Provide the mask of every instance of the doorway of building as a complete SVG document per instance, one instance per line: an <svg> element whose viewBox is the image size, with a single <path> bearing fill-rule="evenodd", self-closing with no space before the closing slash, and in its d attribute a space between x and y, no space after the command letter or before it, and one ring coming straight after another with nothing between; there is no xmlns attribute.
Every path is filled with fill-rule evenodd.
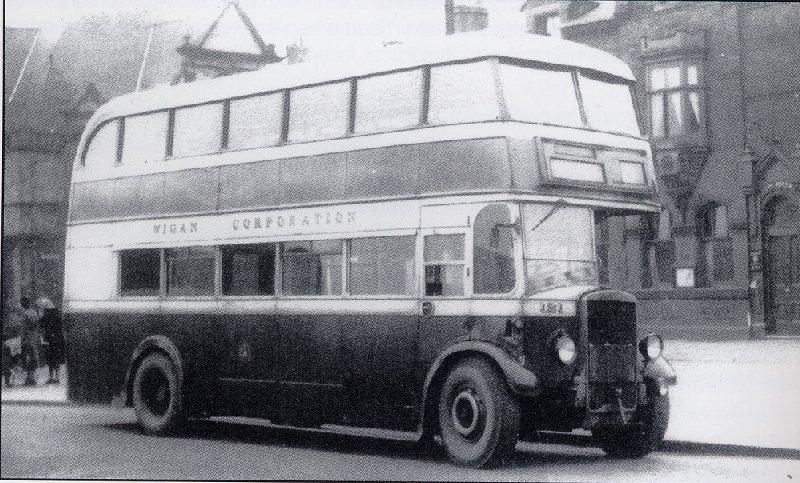
<svg viewBox="0 0 800 483"><path fill-rule="evenodd" d="M767 205L764 215L765 273L765 316L766 328L769 333L784 335L800 335L800 200L781 195Z"/></svg>

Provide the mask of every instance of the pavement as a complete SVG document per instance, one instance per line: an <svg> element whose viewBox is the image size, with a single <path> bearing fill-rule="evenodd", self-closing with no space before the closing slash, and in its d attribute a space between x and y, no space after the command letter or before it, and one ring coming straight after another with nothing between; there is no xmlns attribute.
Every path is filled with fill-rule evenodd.
<svg viewBox="0 0 800 483"><path fill-rule="evenodd" d="M666 447L685 448L693 444L722 446L747 450L749 448L790 449L794 455L800 448L800 340L786 339L765 339L767 340L714 342L671 340L665 341L665 353L678 374L678 384L670 389L671 407L670 421L666 437ZM2 404L67 405L65 384L2 388ZM46 372L40 372L38 380L46 380ZM66 373L60 380L66 381Z"/></svg>

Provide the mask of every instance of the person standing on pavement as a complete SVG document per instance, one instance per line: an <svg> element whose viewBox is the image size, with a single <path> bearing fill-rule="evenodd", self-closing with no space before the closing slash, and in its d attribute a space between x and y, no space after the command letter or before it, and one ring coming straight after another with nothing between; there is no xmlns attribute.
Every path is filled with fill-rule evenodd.
<svg viewBox="0 0 800 483"><path fill-rule="evenodd" d="M36 385L36 372L38 368L40 359L41 334L39 322L40 317L38 313L33 307L30 300L26 297L20 298L20 304L22 308L23 320L21 335L22 355L27 375L24 385Z"/></svg>
<svg viewBox="0 0 800 483"><path fill-rule="evenodd" d="M46 346L45 354L49 371L48 384L55 384L59 383L60 368L64 361L64 348L65 344L62 329L62 322L60 312L49 298L45 297L40 297L36 302L41 315L40 324L43 331L43 335Z"/></svg>

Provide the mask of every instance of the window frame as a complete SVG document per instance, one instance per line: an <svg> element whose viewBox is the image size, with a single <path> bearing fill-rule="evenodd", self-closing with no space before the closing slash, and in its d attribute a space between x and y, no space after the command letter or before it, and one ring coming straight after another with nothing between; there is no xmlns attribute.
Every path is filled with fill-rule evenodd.
<svg viewBox="0 0 800 483"><path fill-rule="evenodd" d="M462 300L474 298L472 274L473 274L473 264L472 255L473 251L472 228L466 229L462 227L455 228L440 228L421 230L417 240L417 254L416 252L417 265L420 269L417 275L419 295L419 298L429 300ZM426 289L426 267L429 265L442 265L438 263L427 263L425 259L425 237L437 235L451 236L454 235L462 235L464 238L464 249L463 260L459 263L444 263L447 265L462 265L462 282L463 290L461 295L428 295Z"/></svg>
<svg viewBox="0 0 800 483"><path fill-rule="evenodd" d="M417 299L419 295L418 274L419 270L417 260L417 232L404 230L390 233L372 234L365 236L350 236L344 239L345 243L346 256L345 263L347 269L345 273L344 297L348 299L378 300L387 299L402 300L413 299ZM351 254L351 241L358 239L391 238L404 238L406 237L413 238L413 242L412 246L413 252L412 257L413 281L413 286L410 294L352 294L350 284L350 276L349 261Z"/></svg>
<svg viewBox="0 0 800 483"><path fill-rule="evenodd" d="M697 258L695 266L695 287L711 287L729 284L735 281L735 273L736 267L733 240L731 233L728 205L714 202L710 202L698 207L695 220L696 226L695 235L697 243ZM727 261L728 265L723 267L716 254L717 245L729 244L728 248L731 254ZM717 233L717 218L719 209L725 210L726 224L724 234ZM717 271L721 271L726 275L721 278L717 277ZM709 231L707 226L710 222L711 226ZM710 257L712 263L707 263Z"/></svg>
<svg viewBox="0 0 800 483"><path fill-rule="evenodd" d="M164 249L160 248L135 247L114 250L116 261L116 298L126 300L159 300L163 298L163 260L163 255ZM158 251L159 260L158 275L158 288L156 294L148 295L138 295L123 293L122 288L122 253L125 252L139 251L140 250L154 250Z"/></svg>
<svg viewBox="0 0 800 483"><path fill-rule="evenodd" d="M173 133L174 121L174 112L175 108L162 108L153 110L131 113L119 117L121 120L121 125L118 144L118 153L116 166L139 167L150 164L162 163L171 157ZM167 123L163 157L142 163L134 164L127 164L123 162L124 151L125 147L125 134L127 130L127 120L130 118L157 114L160 113L167 113Z"/></svg>
<svg viewBox="0 0 800 483"><path fill-rule="evenodd" d="M280 270L279 276L276 276L276 281L279 285L276 295L285 300L299 300L311 298L317 300L342 300L348 297L346 286L347 278L346 268L347 254L347 245L346 241L350 238L330 237L321 237L307 238L302 238L282 241L278 242L279 248L276 252L280 259L280 265L276 266L276 270ZM319 242L322 241L339 241L342 249L341 254L340 266L341 276L340 284L341 290L339 294L287 294L284 288L284 263L283 256L285 253L285 247L287 243Z"/></svg>
<svg viewBox="0 0 800 483"><path fill-rule="evenodd" d="M95 138L102 129L109 124L116 122L117 123L116 146L115 158L110 167L115 167L119 165L121 161L123 136L124 134L124 117L119 116L107 119L100 123L93 129L84 146L83 151L79 159L78 167L81 169L87 169L86 162L86 157Z"/></svg>
<svg viewBox="0 0 800 483"><path fill-rule="evenodd" d="M215 295L221 299L230 300L271 300L276 299L279 295L279 291L282 287L281 282L281 274L279 271L282 267L279 265L281 261L280 252L281 241L264 241L258 242L246 241L242 243L233 243L217 245L217 252L216 275L218 290L215 291ZM256 245L274 245L273 256L274 276L272 281L273 287L273 294L228 294L224 293L224 259L223 250L226 248L232 248L244 246L253 246Z"/></svg>
<svg viewBox="0 0 800 483"><path fill-rule="evenodd" d="M692 140L696 138L705 139L707 132L707 115L705 65L700 56L682 56L662 59L648 63L645 68L646 82L646 106L648 115L646 131L652 139L664 142ZM698 131L689 131L684 127L680 132L671 133L669 127L669 95L679 92L681 101L681 120L682 126L686 126L689 118L690 102L690 93L698 93ZM653 71L669 69L675 67L679 68L679 85L672 87L668 87L654 88L652 84ZM653 119L654 115L652 107L653 100L657 94L661 96L661 118L663 134L657 136L653 129ZM697 70L697 81L694 85L688 83L688 71L690 66L694 66Z"/></svg>
<svg viewBox="0 0 800 483"><path fill-rule="evenodd" d="M226 114L224 128L224 145L222 153L231 152L252 151L262 149L281 146L288 144L288 123L289 101L289 92L292 88L281 89L231 97L225 99L226 105ZM281 110L281 118L279 122L280 128L280 132L277 143L257 147L241 148L233 148L230 146L231 118L231 104L235 102L253 98L270 96L272 95L280 95L282 107Z"/></svg>
<svg viewBox="0 0 800 483"><path fill-rule="evenodd" d="M353 135L354 115L355 114L353 102L357 87L357 80L359 76L348 77L309 84L297 85L282 90L286 91L284 99L284 132L282 136L286 144L298 145L308 143L348 138ZM346 96L347 102L347 121L344 133L330 137L313 137L309 139L291 140L292 126L292 104L291 99L293 93L309 89L330 87L337 84L347 85L348 92Z"/></svg>
<svg viewBox="0 0 800 483"><path fill-rule="evenodd" d="M412 129L417 129L427 125L428 112L430 97L430 73L431 65L424 65L410 68L394 69L389 71L372 73L365 75L357 76L352 78L353 84L351 92L351 130L350 135L357 136L363 136L404 131ZM418 113L417 121L409 126L390 130L360 131L357 129L358 121L358 85L360 81L371 78L416 71L420 71L420 85Z"/></svg>
<svg viewBox="0 0 800 483"><path fill-rule="evenodd" d="M500 203L496 202L490 202L479 207L475 212L473 216L475 220L484 209L494 205L502 205L507 208L512 221L510 224L515 226L511 229L512 235L512 265L513 269L514 283L509 291L500 293L479 293L475 291L475 285L476 281L475 272L475 222L471 223L471 233L469 233L470 243L468 253L465 241L465 257L469 257L470 269L470 298L493 299L505 299L517 295L524 287L525 280L524 278L523 243L522 236L518 228L521 222L521 217L519 204Z"/></svg>
<svg viewBox="0 0 800 483"><path fill-rule="evenodd" d="M223 153L227 151L227 135L229 131L230 105L230 98L224 98L208 101L178 106L171 108L168 127L168 143L166 160L169 161L173 160L194 158ZM182 110L211 105L219 104L221 110L219 147L214 151L184 155L179 155L175 154L175 142L177 115L178 111Z"/></svg>
<svg viewBox="0 0 800 483"><path fill-rule="evenodd" d="M221 252L217 244L205 245L191 244L189 245L172 246L161 248L162 272L163 277L161 284L163 292L162 299L167 301L174 300L215 300L220 298L220 273L218 269L220 264L220 256ZM168 277L169 275L168 268L167 250L184 250L198 248L203 249L210 248L213 253L212 264L212 289L210 294L189 295L183 294L178 295L170 294L168 290L169 282Z"/></svg>

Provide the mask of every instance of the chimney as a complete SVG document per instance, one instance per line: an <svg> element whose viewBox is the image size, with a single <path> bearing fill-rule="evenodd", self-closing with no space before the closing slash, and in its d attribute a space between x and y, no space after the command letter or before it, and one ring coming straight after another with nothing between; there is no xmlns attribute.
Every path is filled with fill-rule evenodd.
<svg viewBox="0 0 800 483"><path fill-rule="evenodd" d="M446 32L448 34L482 30L488 28L488 10L478 1L474 6L462 5L454 5L453 0L445 0Z"/></svg>
<svg viewBox="0 0 800 483"><path fill-rule="evenodd" d="M305 61L308 53L308 48L304 46L301 39L299 43L294 43L287 46L286 64L292 64L301 63Z"/></svg>

